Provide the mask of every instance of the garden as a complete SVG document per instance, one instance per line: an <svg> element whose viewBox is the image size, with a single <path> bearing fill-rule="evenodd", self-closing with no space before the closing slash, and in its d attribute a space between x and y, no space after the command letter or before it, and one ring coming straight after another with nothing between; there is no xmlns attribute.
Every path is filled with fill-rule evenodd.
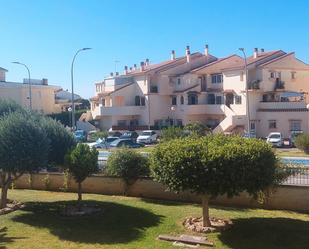
<svg viewBox="0 0 309 249"><path fill-rule="evenodd" d="M97 162L98 151L84 144L76 144L72 135L60 123L42 115L25 110L12 102L1 102L0 107L0 180L1 191L0 210L0 248L173 248L172 244L188 246L203 244L220 248L302 248L308 244L309 215L305 213L229 207L210 206L210 201L224 195L231 198L246 192L255 202L264 203L276 189L291 173L280 163L271 147L263 141L256 139L245 139L238 136L210 135L200 136L195 131L184 137L170 137L158 145L153 149L149 158L136 151L124 148L114 152L108 159L106 173L110 176L120 179L124 186L123 196L108 196L83 193L83 182L99 170ZM73 179L77 186L76 193L43 191L14 189L18 180L26 174L33 174L42 168L51 166L61 167L66 177ZM128 197L129 190L139 178L150 178L176 194L186 191L199 198L202 205L186 203ZM47 178L43 181L48 189L51 179ZM60 190L67 190L64 185Z"/></svg>

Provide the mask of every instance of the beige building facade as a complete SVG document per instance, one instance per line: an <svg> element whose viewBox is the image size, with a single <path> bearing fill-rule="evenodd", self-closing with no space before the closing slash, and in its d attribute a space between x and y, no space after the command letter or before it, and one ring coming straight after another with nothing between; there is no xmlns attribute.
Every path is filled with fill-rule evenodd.
<svg viewBox="0 0 309 249"><path fill-rule="evenodd" d="M172 125L185 125L196 121L201 122L213 129L214 132L235 133L243 133L249 131L258 137L265 137L271 132L277 131L282 133L284 137L290 136L292 132L309 132L309 113L307 109L309 86L309 66L295 57L295 53L287 53L281 50L273 51L255 49L252 55L246 58L247 63L248 79L246 79L245 61L243 57L233 55L222 58L217 58L209 54L208 46L206 44L204 53L190 53L190 47L186 48L184 56L177 58L173 50L169 60L156 64L150 64L148 60L142 62L138 68L135 64L132 68L125 67L124 74L112 74L101 82L96 83L96 94L91 100L91 112L99 127L103 129L115 129L119 130L152 128L157 129ZM250 121L250 129L248 125L248 117Z"/></svg>

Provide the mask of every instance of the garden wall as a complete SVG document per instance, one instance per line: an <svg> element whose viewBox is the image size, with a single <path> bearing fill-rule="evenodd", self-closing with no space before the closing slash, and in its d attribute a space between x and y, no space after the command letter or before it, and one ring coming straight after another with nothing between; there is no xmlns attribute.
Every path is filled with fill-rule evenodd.
<svg viewBox="0 0 309 249"><path fill-rule="evenodd" d="M229 198L221 196L212 201L212 204L217 204L231 206L254 207L259 207L269 209L283 209L309 212L309 187L299 186L280 186L264 204L260 204L244 193L237 197ZM65 190L71 192L76 192L77 186L73 179L67 179L62 173L39 173L37 174L32 174L32 176L24 175L15 182L15 187L21 189L49 190L56 191L61 191ZM165 190L165 188L162 184L155 182L148 178L139 180L129 188L128 195L136 197L154 198L168 200L184 201L189 202L200 202L200 197L197 196L188 192L183 192L179 194L175 194ZM89 193L112 195L123 195L125 186L120 178L95 175L88 178L83 182L83 191Z"/></svg>

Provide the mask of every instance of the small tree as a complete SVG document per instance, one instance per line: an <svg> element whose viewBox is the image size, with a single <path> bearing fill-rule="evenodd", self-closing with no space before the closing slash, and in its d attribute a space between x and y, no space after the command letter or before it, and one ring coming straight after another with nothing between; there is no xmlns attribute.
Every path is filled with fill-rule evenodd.
<svg viewBox="0 0 309 249"><path fill-rule="evenodd" d="M82 199L82 183L86 178L92 174L96 173L98 170L98 153L96 149L94 148L91 149L88 145L84 144L77 144L77 146L71 151L66 155L66 164L70 173L78 184L78 198L79 206Z"/></svg>
<svg viewBox="0 0 309 249"><path fill-rule="evenodd" d="M190 135L197 137L204 136L208 133L212 132L211 131L210 129L203 124L199 122L192 122L194 123L190 123L185 126L184 129L185 130L190 132Z"/></svg>
<svg viewBox="0 0 309 249"><path fill-rule="evenodd" d="M295 146L299 149L303 151L307 154L309 154L309 134L302 134L298 135L295 139Z"/></svg>
<svg viewBox="0 0 309 249"><path fill-rule="evenodd" d="M7 203L7 191L12 182L17 179L26 172L30 173L46 165L48 156L49 145L49 141L45 132L32 118L29 114L17 112L13 112L0 118L0 185L2 189L0 208L6 207Z"/></svg>
<svg viewBox="0 0 309 249"><path fill-rule="evenodd" d="M149 168L149 162L148 158L142 155L142 154L126 148L123 148L112 153L112 155L108 158L107 165L107 173L112 176L116 176L120 177L124 180L125 184L125 195L127 195L127 191L129 186L135 183L138 178L142 176L148 176L150 171Z"/></svg>
<svg viewBox="0 0 309 249"><path fill-rule="evenodd" d="M163 143L154 149L151 160L152 171L156 180L166 185L171 190L176 192L188 190L194 193L202 196L203 214L203 226L211 226L209 215L209 209L208 205L209 199L226 194L230 197L237 195L244 191L255 197L268 188L277 184L284 179L284 175L270 146L262 141L254 139L245 139L238 137L227 137L219 135L197 139L190 138L178 139Z"/></svg>
<svg viewBox="0 0 309 249"><path fill-rule="evenodd" d="M162 128L161 135L161 140L165 142L165 141L169 141L173 139L184 137L185 134L184 133L183 129L181 127L171 126L163 129Z"/></svg>

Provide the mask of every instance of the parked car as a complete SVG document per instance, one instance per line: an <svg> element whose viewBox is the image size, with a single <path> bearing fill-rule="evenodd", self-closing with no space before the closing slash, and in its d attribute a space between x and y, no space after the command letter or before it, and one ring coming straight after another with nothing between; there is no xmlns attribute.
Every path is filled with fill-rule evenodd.
<svg viewBox="0 0 309 249"><path fill-rule="evenodd" d="M120 139L131 139L132 141L136 141L138 136L138 133L134 131L126 131L128 132L124 132L120 137Z"/></svg>
<svg viewBox="0 0 309 249"><path fill-rule="evenodd" d="M279 132L271 132L267 137L267 143L271 144L274 147L281 147L283 143L283 141L282 134Z"/></svg>
<svg viewBox="0 0 309 249"><path fill-rule="evenodd" d="M118 138L123 134L121 132L117 131L109 131L108 133L108 137L118 137Z"/></svg>
<svg viewBox="0 0 309 249"><path fill-rule="evenodd" d="M116 140L109 144L109 148L125 147L132 148L139 148L144 146L145 145L137 143L133 141L131 141L133 140L129 138L125 139L120 138Z"/></svg>
<svg viewBox="0 0 309 249"><path fill-rule="evenodd" d="M76 130L74 133L74 137L77 142L85 142L86 140L86 132L82 130Z"/></svg>
<svg viewBox="0 0 309 249"><path fill-rule="evenodd" d="M106 149L109 147L110 143L120 138L116 137L108 137L105 139L98 139L95 144L91 145L94 147L98 149L98 148L103 149L105 148Z"/></svg>
<svg viewBox="0 0 309 249"><path fill-rule="evenodd" d="M157 141L157 138L158 136L156 132L151 130L146 130L142 132L142 134L137 137L137 143L141 143L150 144Z"/></svg>

